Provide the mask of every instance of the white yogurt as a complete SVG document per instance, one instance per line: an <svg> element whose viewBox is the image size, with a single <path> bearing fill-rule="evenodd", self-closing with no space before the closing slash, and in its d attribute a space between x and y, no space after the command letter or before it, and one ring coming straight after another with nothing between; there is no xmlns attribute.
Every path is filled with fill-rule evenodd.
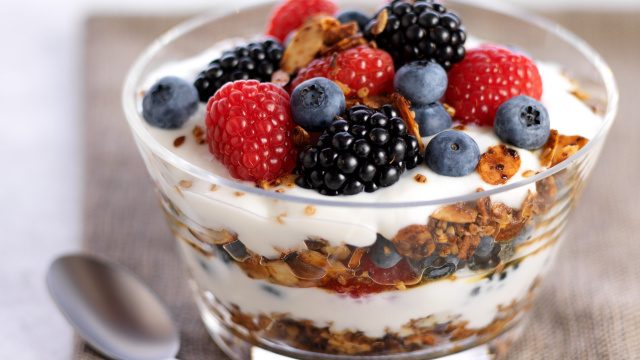
<svg viewBox="0 0 640 360"><path fill-rule="evenodd" d="M367 336L376 338L384 336L387 332L402 333L403 327L413 320L431 317L439 323L450 321L468 321L468 329L481 329L490 324L498 313L498 306L508 306L515 300L524 299L534 281L539 277L548 261L555 251L555 247L547 248L524 260L516 269L512 267L506 269L507 277L501 282L496 275L491 279L463 278L441 280L425 285L401 291L392 291L356 298L316 288L291 288L251 279L235 265L229 266L216 257L206 258L183 242L181 246L192 274L201 290L210 292L225 306L237 305L243 313L255 315L264 314L286 314L294 320L310 320L318 327L330 326L332 331L361 331ZM202 263L206 263L207 269L203 268Z"/></svg>
<svg viewBox="0 0 640 360"><path fill-rule="evenodd" d="M275 257L281 252L277 249L295 249L303 246L302 241L309 237L320 237L335 245L346 243L355 246L369 246L376 240L376 232L390 238L405 226L424 223L435 208L428 207L386 210L358 208L356 212L351 208L317 206L315 216L304 215L307 204L277 201L267 197L251 194L238 197L234 188L221 187L215 192L210 191L210 184L192 178L176 169L167 169L164 176L173 180L159 183L171 200L190 218L205 227L216 229L225 228L237 233L239 237L252 251L268 257ZM415 169L407 171L395 185L370 193L364 193L350 197L345 196L329 198L338 203L345 201L355 201L374 204L378 203L429 200L470 194L481 188L488 190L498 187L484 182L476 172L460 178L439 175L422 165ZM552 128L557 129L563 134L576 135L592 138L597 132L603 121L582 102L570 93L574 87L557 66L539 62L538 67L542 77L544 90L542 101L548 110ZM163 146L194 165L220 176L230 178L228 170L209 153L207 146L196 144L190 133L195 125L204 126L204 105L181 130L165 130L147 126L148 130ZM191 79L215 55L214 51L188 61L166 65L149 78L148 85L164 75L176 75ZM491 146L501 143L491 128L468 126L464 131L476 141L482 152ZM491 199L518 209L529 191L535 192L535 184L495 195ZM511 178L508 183L522 181L525 170L540 170L539 151L518 150L522 163L519 173ZM296 187L291 189L285 189L287 194L308 198L310 204L316 199L329 199L314 191ZM194 183L191 188L177 192L172 188L181 180L190 180ZM172 142L180 135L187 135L187 141L177 149ZM416 174L425 175L428 180L425 185L414 180Z"/></svg>

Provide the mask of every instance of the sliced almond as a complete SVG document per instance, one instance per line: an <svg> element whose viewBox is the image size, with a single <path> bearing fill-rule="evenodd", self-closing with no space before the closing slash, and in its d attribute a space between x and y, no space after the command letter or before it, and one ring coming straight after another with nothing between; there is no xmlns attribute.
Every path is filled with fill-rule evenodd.
<svg viewBox="0 0 640 360"><path fill-rule="evenodd" d="M310 18L295 34L293 38L285 50L281 63L281 69L286 72L292 74L309 64L324 47L324 32L322 22L323 16Z"/></svg>
<svg viewBox="0 0 640 360"><path fill-rule="evenodd" d="M266 267L262 265L258 256L252 257L243 262L237 264L250 278L257 279L265 279L269 277L269 273Z"/></svg>
<svg viewBox="0 0 640 360"><path fill-rule="evenodd" d="M232 242L237 240L237 236L225 230L214 231L216 230L199 231L189 227L188 229L191 234L196 238L201 241L205 243L216 245L224 245Z"/></svg>
<svg viewBox="0 0 640 360"><path fill-rule="evenodd" d="M276 70L272 75L271 82L279 86L284 87L290 82L291 78L291 76L286 72L282 70Z"/></svg>
<svg viewBox="0 0 640 360"><path fill-rule="evenodd" d="M443 105L447 113L453 118L455 117L456 113L456 109L448 104L444 103Z"/></svg>
<svg viewBox="0 0 640 360"><path fill-rule="evenodd" d="M375 21L375 22L370 31L372 35L378 35L382 33L385 29L388 21L389 15L387 10L385 9L379 13Z"/></svg>
<svg viewBox="0 0 640 360"><path fill-rule="evenodd" d="M541 156L541 164L546 167L552 167L566 160L585 146L589 140L581 136L576 135L570 136L558 134L557 130L551 130L551 134L547 143L544 147Z"/></svg>
<svg viewBox="0 0 640 360"><path fill-rule="evenodd" d="M517 151L501 144L489 148L481 157L478 165L477 170L483 180L488 183L494 185L499 185L504 184L519 171L521 164L521 159Z"/></svg>
<svg viewBox="0 0 640 360"><path fill-rule="evenodd" d="M552 166L555 153L557 150L559 142L559 134L556 129L551 130L549 138L547 142L544 146L540 157L541 165L545 167L550 167Z"/></svg>
<svg viewBox="0 0 640 360"><path fill-rule="evenodd" d="M390 95L394 106L398 111L401 117L405 122L407 124L408 132L416 137L421 152L425 150L425 145L423 141L419 130L419 126L415 120L415 113L411 109L411 105L409 101L401 95L397 93Z"/></svg>
<svg viewBox="0 0 640 360"><path fill-rule="evenodd" d="M318 280L323 278L327 274L327 270L330 266L325 256L315 251L306 250L288 256L285 260L296 277L305 280Z"/></svg>
<svg viewBox="0 0 640 360"><path fill-rule="evenodd" d="M336 18L326 17L321 20L321 26L323 30L323 41L326 47L331 47L339 43L344 40L356 35L359 30L357 22L350 22L345 24L341 24Z"/></svg>
<svg viewBox="0 0 640 360"><path fill-rule="evenodd" d="M292 140L295 147L299 148L303 148L309 145L311 145L311 138L308 132L303 128L299 126L297 126L293 128L292 133Z"/></svg>
<svg viewBox="0 0 640 360"><path fill-rule="evenodd" d="M298 279L291 269L288 264L281 260L271 261L264 264L265 267L270 276L274 279L276 283L287 286L293 286L297 284L299 280Z"/></svg>
<svg viewBox="0 0 640 360"><path fill-rule="evenodd" d="M340 52L349 49L362 45L366 45L367 43L366 39L361 35L359 34L357 35L350 36L341 40L337 42L331 46L326 46L321 52L322 56L323 55Z"/></svg>
<svg viewBox="0 0 640 360"><path fill-rule="evenodd" d="M477 210L465 204L459 203L442 207L435 211L431 216L433 218L437 220L455 223L472 223L476 221L478 214Z"/></svg>
<svg viewBox="0 0 640 360"><path fill-rule="evenodd" d="M356 248L352 254L351 258L349 260L347 265L349 269L355 269L359 267L362 259L365 254L366 254L366 250L363 248Z"/></svg>

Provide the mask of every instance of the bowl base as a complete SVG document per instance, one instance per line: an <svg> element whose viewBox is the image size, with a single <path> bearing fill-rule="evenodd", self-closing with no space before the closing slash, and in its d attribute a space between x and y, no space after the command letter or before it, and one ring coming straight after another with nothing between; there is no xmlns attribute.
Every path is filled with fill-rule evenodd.
<svg viewBox="0 0 640 360"><path fill-rule="evenodd" d="M476 345L471 343L469 347L460 346L456 349L451 349L445 353L436 354L432 353L427 354L423 351L401 354L355 356L343 355L327 355L315 354L279 344L253 340L240 330L232 329L222 323L216 314L211 308L213 299L199 291L196 284L191 282L196 294L196 302L206 328L212 338L222 351L233 360L373 360L426 360L430 359L451 360L497 360L506 359L507 353L512 344L520 337L526 324L526 318L522 317L493 338L482 344Z"/></svg>

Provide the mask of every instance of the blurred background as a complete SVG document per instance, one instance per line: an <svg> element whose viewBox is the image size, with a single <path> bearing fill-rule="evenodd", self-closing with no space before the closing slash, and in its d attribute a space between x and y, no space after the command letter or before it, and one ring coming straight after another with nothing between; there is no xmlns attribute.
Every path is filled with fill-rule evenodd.
<svg viewBox="0 0 640 360"><path fill-rule="evenodd" d="M3 248L0 254L0 358L23 359L68 359L71 353L72 333L60 315L55 311L44 286L44 272L55 255L79 249L82 230L82 193L92 189L83 189L82 174L82 118L83 100L82 87L83 31L88 18L95 14L154 15L188 15L202 10L230 6L228 0L71 0L57 1L43 0L5 2L0 13L0 43L3 49L0 59L0 103L2 127L0 134L0 162L5 165L0 186L0 227L2 231ZM640 0L513 0L507 1L543 12L575 10L596 12L640 9ZM261 0L235 0L233 6L240 6Z"/></svg>

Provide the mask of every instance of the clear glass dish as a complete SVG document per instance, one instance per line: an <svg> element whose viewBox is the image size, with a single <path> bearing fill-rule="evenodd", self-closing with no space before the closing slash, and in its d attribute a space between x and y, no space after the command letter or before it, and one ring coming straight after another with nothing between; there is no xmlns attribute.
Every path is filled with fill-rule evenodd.
<svg viewBox="0 0 640 360"><path fill-rule="evenodd" d="M154 139L144 126L138 109L147 76L164 63L188 59L230 36L250 39L263 31L271 3L225 13L208 14L183 23L158 39L136 62L126 80L123 97L125 113L139 149L156 187L169 224L189 271L189 278L205 325L221 348L233 359L267 359L263 354L275 353L298 359L430 359L456 353L496 354L516 339L541 279L547 271L565 234L566 221L600 152L617 110L618 94L612 74L599 55L580 39L557 25L503 4L459 0L446 3L463 17L469 33L478 38L521 47L537 59L559 64L592 95L591 104L603 113L604 122L598 135L567 161L530 178L495 189L465 196L424 201L372 203L352 198L308 198L270 191L220 177L179 157ZM373 245L385 243L369 226L374 218L393 232L385 235L404 258L391 269L378 269L367 257ZM371 13L382 5L382 1L340 1L341 8L357 8ZM499 244L488 262L477 251L481 240ZM501 199L521 197L529 189L530 193L518 207L503 205ZM415 214L420 214L422 221L415 221Z"/></svg>

